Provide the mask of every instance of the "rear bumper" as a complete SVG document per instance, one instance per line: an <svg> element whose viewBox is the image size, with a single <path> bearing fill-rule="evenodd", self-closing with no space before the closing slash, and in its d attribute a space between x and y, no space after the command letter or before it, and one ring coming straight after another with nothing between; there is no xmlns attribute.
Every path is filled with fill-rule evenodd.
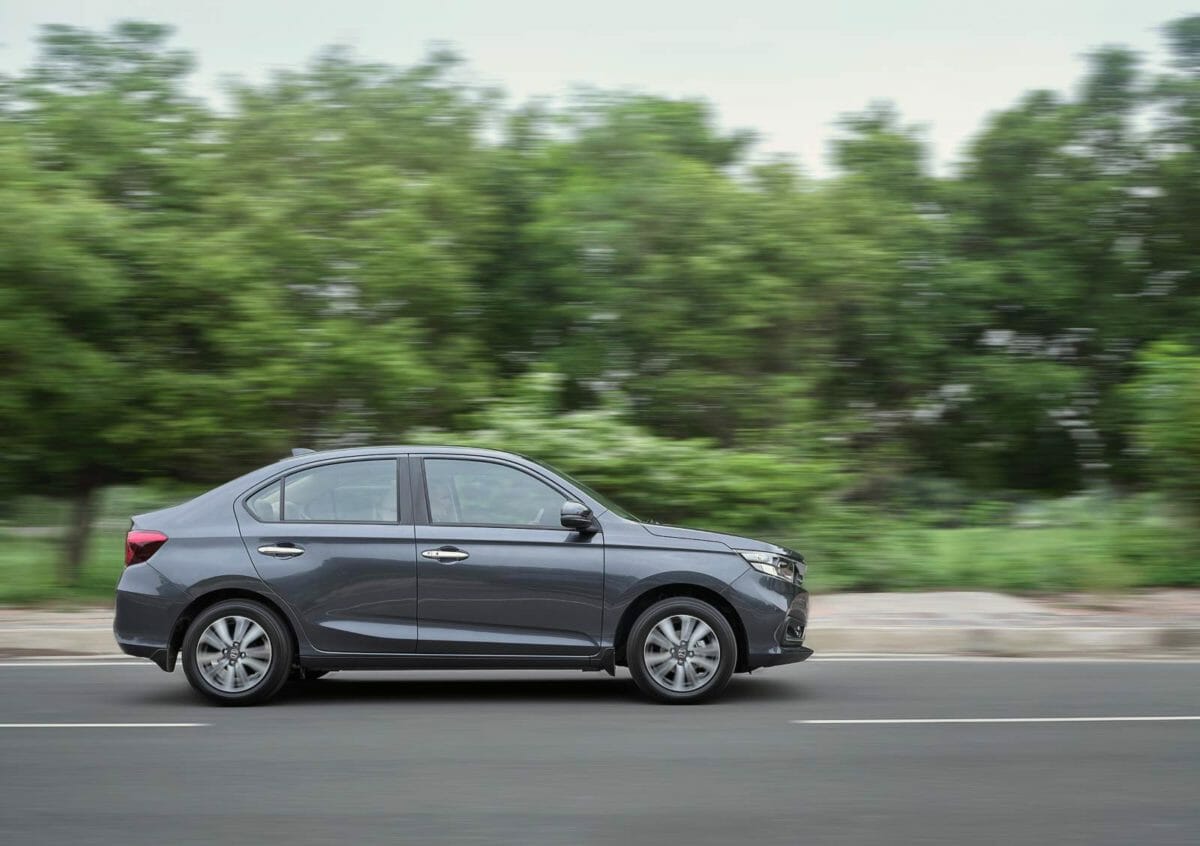
<svg viewBox="0 0 1200 846"><path fill-rule="evenodd" d="M147 563L126 568L117 587L113 630L116 642L123 652L132 656L149 658L165 671L173 671L174 657L171 647L171 637L175 623L189 599L188 595L166 579Z"/></svg>
<svg viewBox="0 0 1200 846"><path fill-rule="evenodd" d="M148 658L165 671L169 672L173 671L174 661L169 649L164 646L155 646L123 641L118 638L117 643L124 653L132 656Z"/></svg>

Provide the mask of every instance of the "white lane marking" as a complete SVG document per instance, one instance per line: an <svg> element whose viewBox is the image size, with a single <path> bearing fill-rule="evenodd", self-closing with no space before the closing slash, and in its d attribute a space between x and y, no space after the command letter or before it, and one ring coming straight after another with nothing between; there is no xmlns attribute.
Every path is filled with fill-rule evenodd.
<svg viewBox="0 0 1200 846"><path fill-rule="evenodd" d="M815 655L807 663L1006 663L1095 664L1099 663L1122 664L1200 664L1200 658L1156 657L1085 657L1081 658L1063 657L972 656L934 655ZM66 657L39 656L35 658L0 661L0 668L81 668L104 667L157 667L151 660L104 660L111 656L98 656L97 660L90 660Z"/></svg>
<svg viewBox="0 0 1200 846"><path fill-rule="evenodd" d="M67 627L46 625L46 626L31 625L23 626L8 626L0 625L0 633L21 632L19 633L36 632L49 633L47 632L83 633L112 632L112 626L71 626Z"/></svg>
<svg viewBox="0 0 1200 846"><path fill-rule="evenodd" d="M149 661L43 661L14 661L0 662L0 668L70 668L93 667L152 667L157 666Z"/></svg>
<svg viewBox="0 0 1200 846"><path fill-rule="evenodd" d="M17 660L25 662L32 661L39 661L61 663L66 662L93 661L134 661L135 659L124 653L96 653L86 652L71 654L67 653L53 654L22 654Z"/></svg>
<svg viewBox="0 0 1200 846"><path fill-rule="evenodd" d="M791 723L801 725L882 725L905 724L954 724L1061 723L1145 722L1200 721L1200 715L1173 716L1048 717L988 718L921 718L875 719L838 719L792 720Z"/></svg>
<svg viewBox="0 0 1200 846"><path fill-rule="evenodd" d="M86 729L133 728L180 728L203 727L211 725L207 723L0 723L0 729L44 729L63 728Z"/></svg>
<svg viewBox="0 0 1200 846"><path fill-rule="evenodd" d="M1149 664L1159 663L1180 664L1191 664L1200 663L1200 658L1169 657L1079 657L1057 656L963 656L931 654L927 655L843 655L836 654L823 655L817 654L804 663L819 662L833 663L838 662L881 663L892 662L925 663L1054 663L1080 664L1101 663L1126 663Z"/></svg>
<svg viewBox="0 0 1200 846"><path fill-rule="evenodd" d="M1175 628L1171 626L1162 626L1084 625L1078 626L1056 625L1014 625L992 626L986 624L946 624L932 623L925 625L913 625L835 624L829 621L825 626L831 630L843 631L848 630L895 631L901 632L908 631L960 631L965 630L978 631L983 630L1055 632L1060 631L1083 632L1107 632L1111 633L1128 632L1159 631L1165 628ZM1185 625L1180 628L1191 629L1195 626ZM818 630L814 628L810 634Z"/></svg>

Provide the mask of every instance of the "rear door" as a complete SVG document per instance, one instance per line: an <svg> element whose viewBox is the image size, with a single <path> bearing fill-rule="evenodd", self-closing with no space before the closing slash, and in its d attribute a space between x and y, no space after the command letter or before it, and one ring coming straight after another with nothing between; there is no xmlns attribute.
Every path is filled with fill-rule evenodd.
<svg viewBox="0 0 1200 846"><path fill-rule="evenodd" d="M411 495L405 459L393 456L350 459L307 466L255 491L239 503L237 515L247 549L259 575L296 613L310 642L321 651L347 653L415 653L417 644L417 612L416 571Z"/></svg>
<svg viewBox="0 0 1200 846"><path fill-rule="evenodd" d="M603 534L568 531L559 524L561 505L571 497L548 477L497 459L441 455L413 456L416 543L419 586L420 653L456 655L589 656L599 652L604 570Z"/></svg>

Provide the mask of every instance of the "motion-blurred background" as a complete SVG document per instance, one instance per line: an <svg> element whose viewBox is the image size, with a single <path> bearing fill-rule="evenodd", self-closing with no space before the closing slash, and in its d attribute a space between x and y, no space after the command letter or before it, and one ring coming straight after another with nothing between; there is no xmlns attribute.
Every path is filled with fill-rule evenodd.
<svg viewBox="0 0 1200 846"><path fill-rule="evenodd" d="M938 3L890 4L861 3L836 26L807 4L632 6L460 4L432 30L425 4L336 5L318 14L286 4L216 4L197 48L170 3L135 21L122 4L7 4L0 14L0 603L111 596L128 516L182 498L302 447L437 441L512 449L554 463L648 518L762 536L805 551L816 590L969 587L1035 592L1200 584L1200 49L1200 20L1150 2L1075 4L1078 20L1028 2L986 12ZM506 94L505 66L484 66L455 42L455 19L477 37L499 18L510 55L542 56L549 80L576 50L623 64L637 85L570 87L530 97L530 59L512 72L518 94ZM410 37L447 40L419 55L353 47L376 13ZM307 62L282 68L272 57L301 37L318 40ZM1032 90L996 100L996 80L1010 75ZM1049 32L1063 62L1037 79ZM958 143L937 133L963 119L965 102L973 124ZM912 118L901 109L906 98L948 106ZM859 49L863 37L889 42L886 63ZM853 97L826 119L822 110L839 91ZM213 84L205 63L236 74ZM634 47L603 40L625 30Z"/></svg>

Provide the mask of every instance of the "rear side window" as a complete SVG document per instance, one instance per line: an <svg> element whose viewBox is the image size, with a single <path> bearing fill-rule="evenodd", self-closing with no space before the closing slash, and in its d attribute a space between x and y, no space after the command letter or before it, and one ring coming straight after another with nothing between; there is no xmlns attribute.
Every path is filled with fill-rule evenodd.
<svg viewBox="0 0 1200 846"><path fill-rule="evenodd" d="M246 501L246 507L259 520L265 522L291 521L330 522L396 522L398 517L396 463L388 459L326 465L292 474L251 495Z"/></svg>
<svg viewBox="0 0 1200 846"><path fill-rule="evenodd" d="M331 522L395 522L397 518L397 469L395 460L387 459L325 465L295 473L285 478L283 486L283 520L288 521Z"/></svg>
<svg viewBox="0 0 1200 846"><path fill-rule="evenodd" d="M282 482L277 482L251 496L246 503L247 507L254 516L261 521L268 522L273 522L281 520L281 504Z"/></svg>

